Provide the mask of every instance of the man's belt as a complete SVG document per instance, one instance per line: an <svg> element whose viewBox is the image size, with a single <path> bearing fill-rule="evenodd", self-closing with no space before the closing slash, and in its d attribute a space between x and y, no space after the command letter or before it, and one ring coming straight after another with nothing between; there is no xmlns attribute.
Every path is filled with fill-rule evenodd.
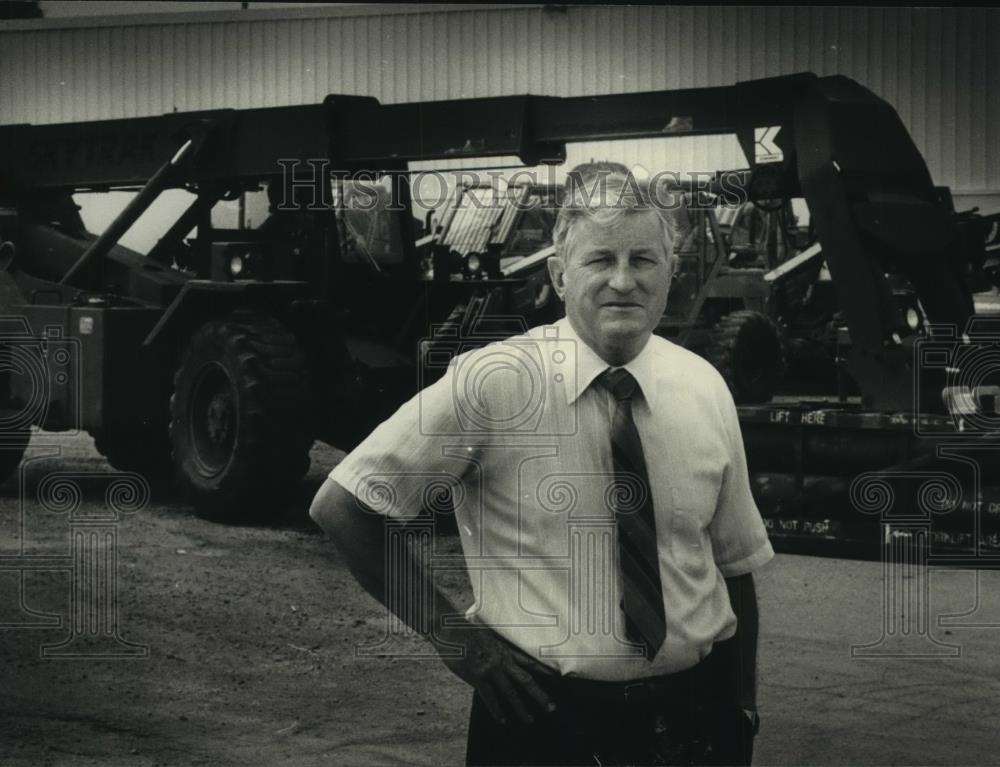
<svg viewBox="0 0 1000 767"><path fill-rule="evenodd" d="M674 702L688 704L694 700L734 698L736 681L732 639L716 644L711 653L695 666L675 673L641 678L627 681L603 681L570 676L545 678L540 680L556 697L572 701L638 706Z"/></svg>

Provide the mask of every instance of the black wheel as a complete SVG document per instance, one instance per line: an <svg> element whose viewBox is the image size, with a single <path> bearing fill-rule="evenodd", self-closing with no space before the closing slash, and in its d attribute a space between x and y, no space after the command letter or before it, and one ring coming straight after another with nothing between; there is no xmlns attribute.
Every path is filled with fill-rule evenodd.
<svg viewBox="0 0 1000 767"><path fill-rule="evenodd" d="M26 377L40 385L44 382L46 373L40 350L33 345L0 343L0 483L6 482L18 469L31 437L31 425L44 419L46 398L42 396L31 397L27 403L14 399L10 393L13 377ZM38 386L36 390L40 395L44 395L44 386ZM5 286L0 280L0 294ZM0 303L7 306L6 300Z"/></svg>
<svg viewBox="0 0 1000 767"><path fill-rule="evenodd" d="M756 404L770 401L784 373L785 363L783 345L777 325L765 315L755 311L743 310L734 312L720 319L713 330L711 344L706 355L724 377L737 403Z"/></svg>
<svg viewBox="0 0 1000 767"><path fill-rule="evenodd" d="M170 433L174 464L181 484L201 511L226 517L260 513L279 501L307 471L312 438L308 408L309 401L305 359L295 336L274 319L259 317L236 317L204 324L192 337L177 371L171 403Z"/></svg>
<svg viewBox="0 0 1000 767"><path fill-rule="evenodd" d="M7 427L2 424L2 419L0 419L0 484L4 483L17 471L30 440L30 427L21 426Z"/></svg>

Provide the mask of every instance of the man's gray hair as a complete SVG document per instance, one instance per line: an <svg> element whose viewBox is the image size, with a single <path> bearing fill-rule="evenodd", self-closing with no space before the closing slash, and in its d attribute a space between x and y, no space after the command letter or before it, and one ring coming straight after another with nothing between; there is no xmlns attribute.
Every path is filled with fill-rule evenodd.
<svg viewBox="0 0 1000 767"><path fill-rule="evenodd" d="M565 260L566 254L566 245L573 227L583 220L590 220L601 226L609 226L622 216L651 211L656 213L663 232L668 259L673 256L673 246L676 230L669 204L657 198L656 191L630 173L623 164L606 162L578 166L568 173L564 200L557 217L553 232L553 241L557 256Z"/></svg>

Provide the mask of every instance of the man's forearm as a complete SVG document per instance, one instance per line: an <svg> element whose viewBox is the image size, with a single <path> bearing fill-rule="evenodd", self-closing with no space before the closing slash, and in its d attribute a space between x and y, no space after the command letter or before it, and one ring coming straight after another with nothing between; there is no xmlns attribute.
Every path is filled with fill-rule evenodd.
<svg viewBox="0 0 1000 767"><path fill-rule="evenodd" d="M758 631L759 623L756 593L752 574L726 579L731 604L738 621L737 627L738 679L740 704L746 709L756 710L756 676Z"/></svg>
<svg viewBox="0 0 1000 767"><path fill-rule="evenodd" d="M392 563L387 560L386 518L360 505L352 495L336 487L324 487L309 512L313 518L335 542L352 574L365 591L393 612L411 628L437 644L436 624L441 615L456 612L454 605L436 585L429 565L412 546L406 545L391 548ZM401 574L391 584L386 577L391 563L393 572ZM419 594L432 594L431 602L418 598Z"/></svg>

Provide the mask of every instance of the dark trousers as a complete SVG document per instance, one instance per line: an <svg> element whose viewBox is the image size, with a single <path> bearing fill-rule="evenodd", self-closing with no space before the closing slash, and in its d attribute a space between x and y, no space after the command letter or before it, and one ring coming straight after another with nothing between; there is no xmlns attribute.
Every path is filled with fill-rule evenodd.
<svg viewBox="0 0 1000 767"><path fill-rule="evenodd" d="M477 693L473 699L468 738L467 765L750 765L754 733L736 698L735 645L723 641L698 667L640 684L596 682L565 677L538 680L556 702L556 712L539 714L531 725L508 721L504 726L494 720Z"/></svg>

